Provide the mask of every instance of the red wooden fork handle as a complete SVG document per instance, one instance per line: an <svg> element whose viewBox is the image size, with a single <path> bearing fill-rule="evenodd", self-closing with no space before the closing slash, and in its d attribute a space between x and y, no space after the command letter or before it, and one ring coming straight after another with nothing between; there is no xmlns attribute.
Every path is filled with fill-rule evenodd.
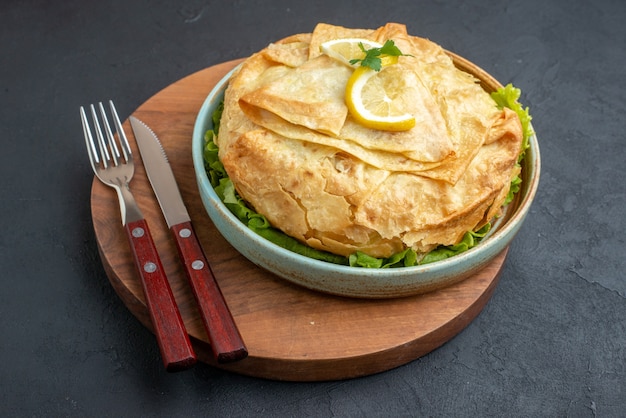
<svg viewBox="0 0 626 418"><path fill-rule="evenodd" d="M167 371L173 372L188 369L196 363L197 359L193 349L168 281L146 221L143 219L126 223L125 227L136 265L142 283L148 309L163 361Z"/></svg>

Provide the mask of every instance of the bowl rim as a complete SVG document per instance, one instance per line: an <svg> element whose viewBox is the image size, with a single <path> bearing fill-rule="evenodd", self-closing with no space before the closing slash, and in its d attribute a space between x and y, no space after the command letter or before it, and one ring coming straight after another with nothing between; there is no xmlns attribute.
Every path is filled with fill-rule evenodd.
<svg viewBox="0 0 626 418"><path fill-rule="evenodd" d="M413 276L426 273L433 274L445 272L452 267L463 264L464 260L472 260L477 254L495 252L499 240L508 237L509 242L517 232L529 210L537 191L541 168L541 158L536 133L531 123L533 134L529 139L529 146L522 164L522 186L517 196L518 201L517 206L504 223L488 233L486 237L477 245L464 252L445 259L426 264L406 267L374 269L337 264L304 256L284 248L258 235L241 222L222 202L209 181L204 164L203 153L205 132L212 127L212 108L216 100L222 98L230 79L242 64L238 64L221 78L205 99L197 115L193 130L192 143L192 158L198 186L200 192L204 191L213 204L246 238L259 245L268 247L270 251L292 262L300 264L304 263L317 270L345 274L358 274L362 277L370 276L379 278L387 276L397 278L404 276Z"/></svg>

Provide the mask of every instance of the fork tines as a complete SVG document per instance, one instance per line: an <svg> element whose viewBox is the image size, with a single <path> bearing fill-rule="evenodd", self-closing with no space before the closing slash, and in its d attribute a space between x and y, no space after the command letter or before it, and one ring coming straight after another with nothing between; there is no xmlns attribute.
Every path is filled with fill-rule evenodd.
<svg viewBox="0 0 626 418"><path fill-rule="evenodd" d="M112 163L116 166L123 155L124 162L128 162L132 157L128 140L125 134L114 104L109 100L110 111L113 118L116 133L120 141L122 155L120 153L102 102L98 103L99 111L105 133L103 134L95 106L91 103L90 108L98 146L97 148L89 124L85 110L81 105L80 112L87 148L90 160L94 169L96 164L102 163L105 169Z"/></svg>

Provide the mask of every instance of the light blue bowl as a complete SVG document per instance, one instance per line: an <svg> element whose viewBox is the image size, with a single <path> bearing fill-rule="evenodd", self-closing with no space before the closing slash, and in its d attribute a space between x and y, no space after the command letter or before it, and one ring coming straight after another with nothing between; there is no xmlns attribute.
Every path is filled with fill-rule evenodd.
<svg viewBox="0 0 626 418"><path fill-rule="evenodd" d="M228 242L244 256L257 265L293 283L318 291L343 296L361 298L388 298L408 296L423 293L451 285L468 277L485 267L508 246L520 228L528 212L538 187L540 171L540 155L536 137L532 138L523 163L522 178L522 187L515 200L508 207L505 213L493 227L489 235L477 246L461 254L444 260L421 266L385 269L370 269L345 266L312 259L289 251L261 237L249 229L236 218L220 200L210 183L204 167L203 154L205 132L212 127L212 114L222 99L229 79L235 70L232 70L215 86L201 107L194 126L192 145L193 162L201 199L212 222Z"/></svg>

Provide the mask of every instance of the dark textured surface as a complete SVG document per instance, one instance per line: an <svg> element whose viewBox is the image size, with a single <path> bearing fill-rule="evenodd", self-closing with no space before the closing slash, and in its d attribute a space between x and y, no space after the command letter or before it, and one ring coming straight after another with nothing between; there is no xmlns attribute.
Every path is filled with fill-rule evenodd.
<svg viewBox="0 0 626 418"><path fill-rule="evenodd" d="M252 416L528 416L619 417L626 411L626 242L625 134L626 2L603 0L593 2L484 0L480 2L410 1L379 2L293 1L62 1L0 1L0 153L1 273L0 310L0 416ZM403 367L366 378L337 382L302 384L267 381L231 374L203 365L185 373L167 374L162 368L154 337L131 315L113 291L100 264L91 224L89 205L91 174L84 148L78 106L113 97L124 118L156 92L184 76L219 62L245 56L283 36L312 30L317 21L356 27L376 27L389 21L406 22L411 34L427 37L478 64L502 82L512 82L523 91L522 101L531 108L543 158L542 182L535 203L512 248L498 288L484 311L467 329L441 348Z"/></svg>

